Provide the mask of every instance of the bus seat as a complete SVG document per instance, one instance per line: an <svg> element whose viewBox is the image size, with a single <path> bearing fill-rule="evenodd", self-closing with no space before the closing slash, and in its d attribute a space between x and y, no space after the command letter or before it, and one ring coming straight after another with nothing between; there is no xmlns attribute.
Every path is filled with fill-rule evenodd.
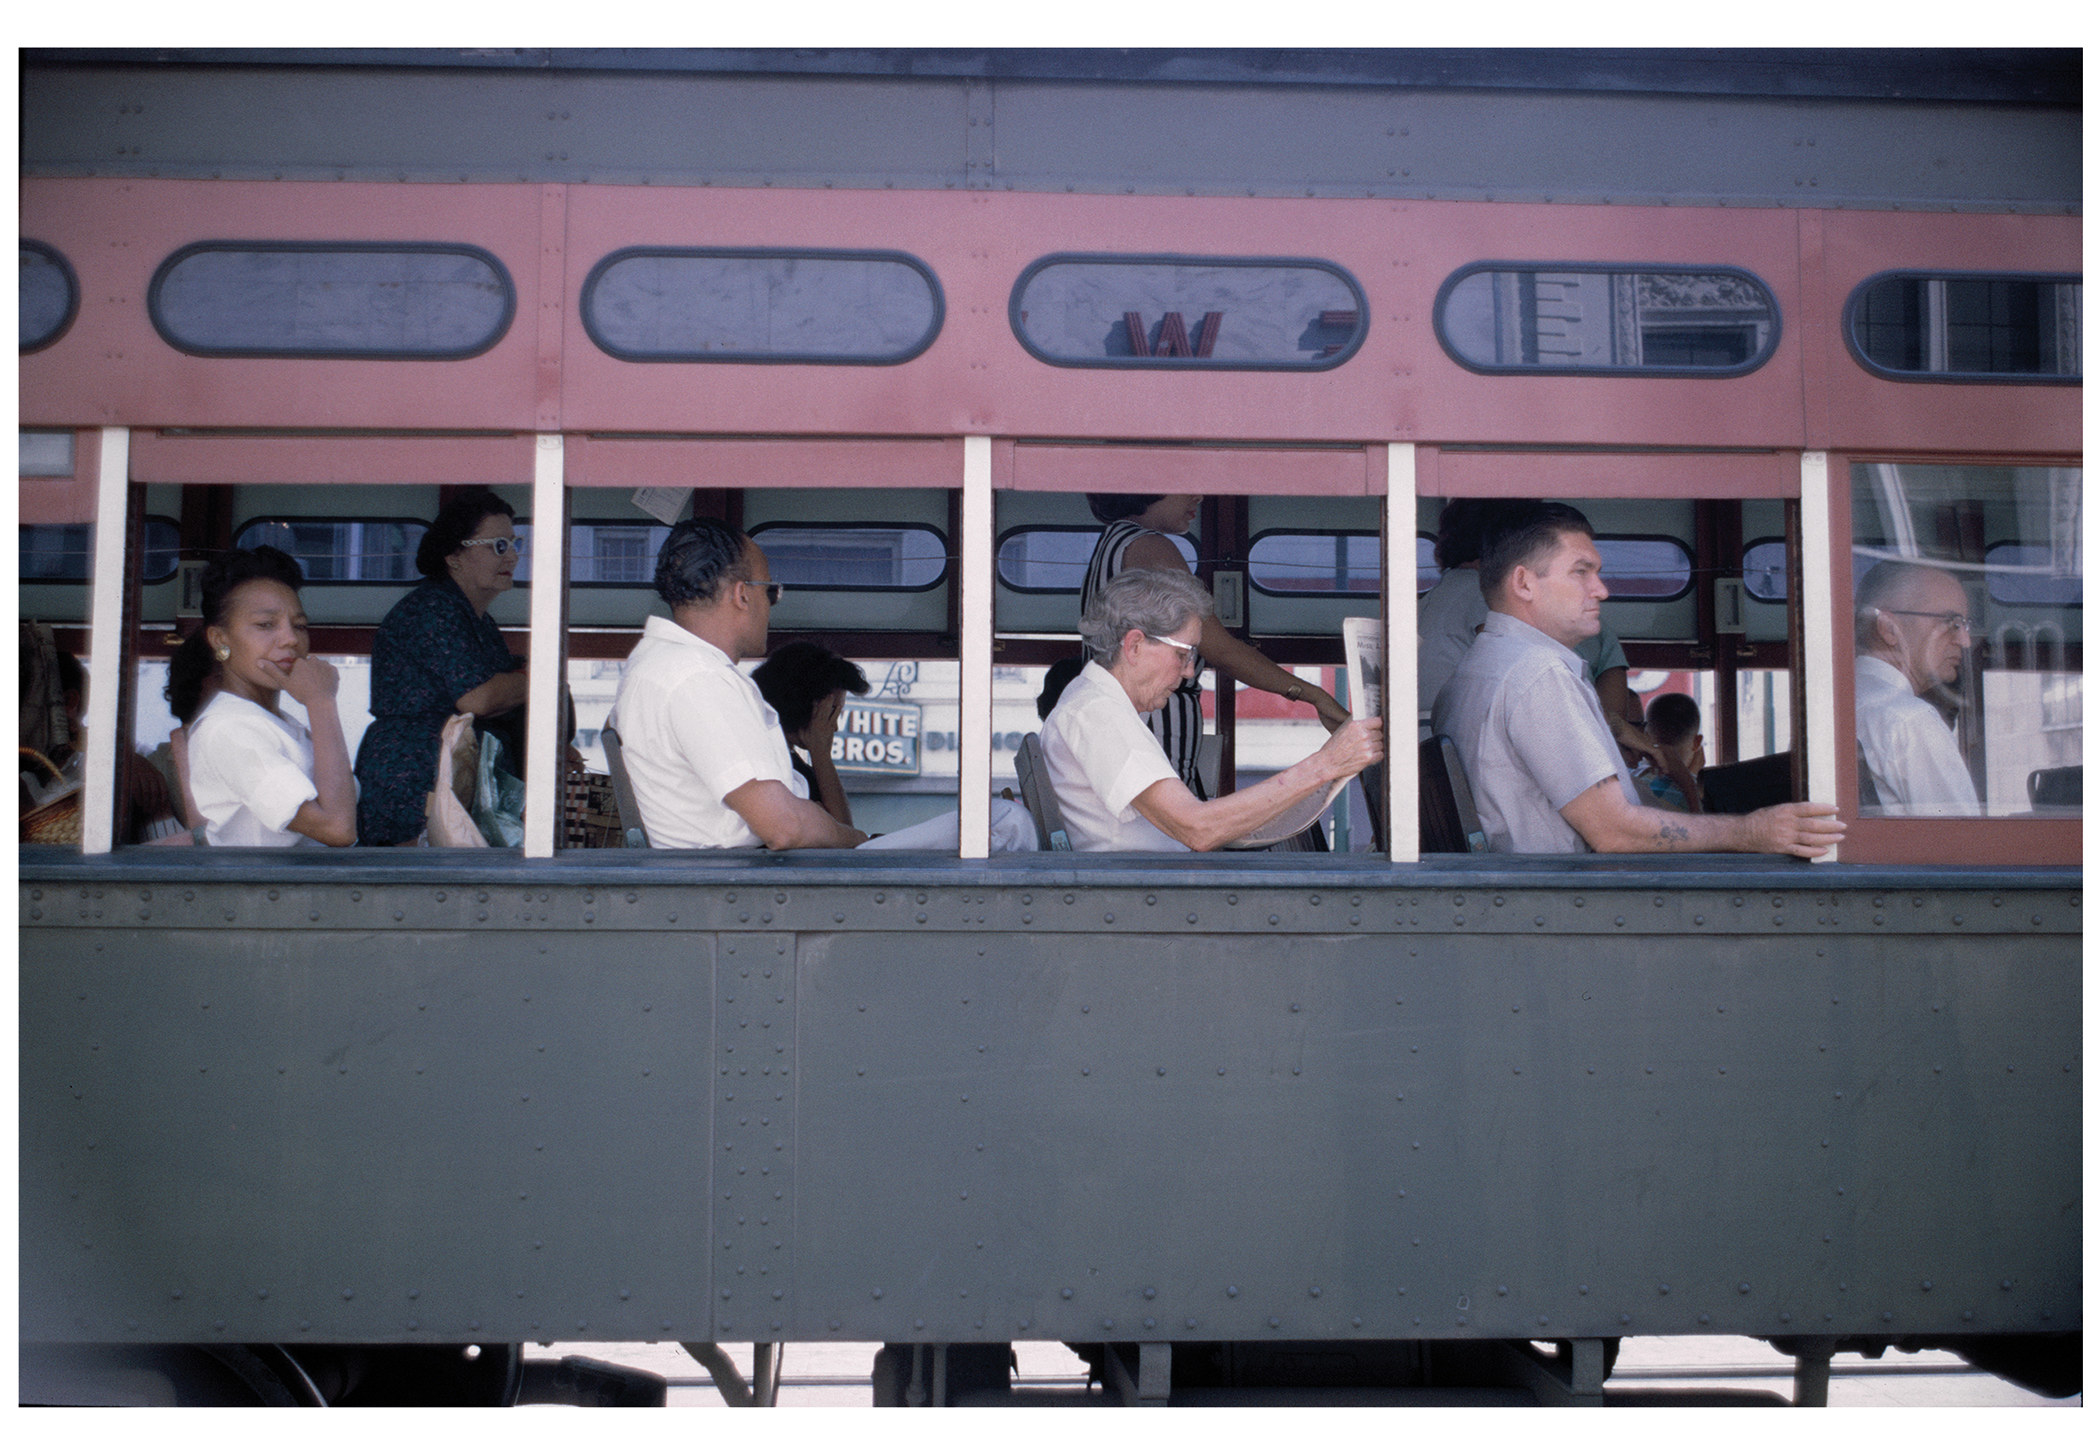
<svg viewBox="0 0 2100 1449"><path fill-rule="evenodd" d="M2034 770L2028 776L2027 789L2031 806L2082 808L2082 764Z"/></svg>
<svg viewBox="0 0 2100 1449"><path fill-rule="evenodd" d="M1036 823L1039 847L1044 850L1070 851L1072 847L1054 795L1049 789L1039 735L1032 732L1024 735L1016 754L1016 770L1024 804Z"/></svg>
<svg viewBox="0 0 2100 1449"><path fill-rule="evenodd" d="M1705 813L1743 815L1765 807L1794 800L1794 789L1791 753L1783 752L1708 768L1700 772L1699 783ZM1864 804L1871 788L1863 760L1860 771Z"/></svg>
<svg viewBox="0 0 2100 1449"><path fill-rule="evenodd" d="M1487 842L1462 764L1449 736L1437 735L1419 745L1420 848L1423 854L1485 852Z"/></svg>
<svg viewBox="0 0 2100 1449"><path fill-rule="evenodd" d="M1198 777L1202 784L1203 799L1210 800L1218 799L1223 737L1216 734L1203 734L1198 737L1196 756L1196 765Z"/></svg>
<svg viewBox="0 0 2100 1449"><path fill-rule="evenodd" d="M616 807L624 833L625 845L630 848L647 848L649 843L625 764L618 730L608 721L601 730L600 739L606 751L608 771L612 780Z"/></svg>

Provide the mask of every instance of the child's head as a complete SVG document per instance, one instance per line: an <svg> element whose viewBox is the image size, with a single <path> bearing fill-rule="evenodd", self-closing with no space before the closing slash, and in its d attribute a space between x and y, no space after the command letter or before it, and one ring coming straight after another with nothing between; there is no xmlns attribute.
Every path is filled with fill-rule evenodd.
<svg viewBox="0 0 2100 1449"><path fill-rule="evenodd" d="M1703 743L1700 727L1701 720L1699 708L1690 696L1680 693L1658 695L1647 704L1645 729L1652 742L1686 764Z"/></svg>

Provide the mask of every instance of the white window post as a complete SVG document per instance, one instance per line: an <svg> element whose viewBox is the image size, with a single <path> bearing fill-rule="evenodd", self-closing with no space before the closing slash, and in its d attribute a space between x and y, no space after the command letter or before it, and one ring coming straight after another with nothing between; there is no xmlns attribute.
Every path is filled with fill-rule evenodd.
<svg viewBox="0 0 2100 1449"><path fill-rule="evenodd" d="M1387 490L1383 523L1384 559L1381 573L1385 630L1386 816L1390 859L1397 864L1420 861L1416 679L1417 671L1417 636L1414 549L1416 506L1416 454L1414 443L1388 443Z"/></svg>
<svg viewBox="0 0 2100 1449"><path fill-rule="evenodd" d="M118 748L119 709L125 659L124 606L126 587L126 537L129 508L129 428L105 427L100 430L91 597L87 732L83 779L82 854L108 854L114 847L119 803L116 799Z"/></svg>
<svg viewBox="0 0 2100 1449"><path fill-rule="evenodd" d="M993 507L991 439L987 436L965 436L961 525L959 746L959 856L966 860L987 859L990 845L990 796L993 696Z"/></svg>
<svg viewBox="0 0 2100 1449"><path fill-rule="evenodd" d="M1828 454L1822 451L1805 451L1801 457L1800 518L1804 678L1796 683L1803 691L1806 720L1807 794L1811 801L1836 803L1838 748L1836 697L1838 683L1834 615L1835 543L1831 531L1831 483ZM1829 863L1842 857L1842 848L1816 858L1818 863Z"/></svg>
<svg viewBox="0 0 2100 1449"><path fill-rule="evenodd" d="M532 509L533 579L529 597L530 659L523 853L526 858L552 858L558 838L566 740L560 734L562 693L565 680L565 635L568 534L564 437L559 434L540 434L536 438Z"/></svg>

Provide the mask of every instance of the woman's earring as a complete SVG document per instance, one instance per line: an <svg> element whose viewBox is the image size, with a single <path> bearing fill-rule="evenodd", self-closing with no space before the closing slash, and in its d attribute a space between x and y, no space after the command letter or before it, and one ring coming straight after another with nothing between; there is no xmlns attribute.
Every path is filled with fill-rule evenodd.
<svg viewBox="0 0 2100 1449"><path fill-rule="evenodd" d="M215 657L219 662L224 663L230 659L230 648L222 646L214 650Z"/></svg>

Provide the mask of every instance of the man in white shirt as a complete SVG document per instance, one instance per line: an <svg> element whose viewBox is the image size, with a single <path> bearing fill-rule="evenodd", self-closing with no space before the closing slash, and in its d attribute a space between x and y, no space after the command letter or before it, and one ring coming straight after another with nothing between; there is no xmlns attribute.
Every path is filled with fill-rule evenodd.
<svg viewBox="0 0 2100 1449"><path fill-rule="evenodd" d="M736 664L765 653L771 606L779 597L765 555L745 534L717 520L700 518L677 524L659 554L654 583L672 618L650 617L629 660L612 714L644 827L653 846L672 848L852 848L868 838L809 800L775 713Z"/></svg>
<svg viewBox="0 0 2100 1449"><path fill-rule="evenodd" d="M1435 701L1434 728L1452 739L1463 762L1491 849L1529 853L1735 851L1819 856L1842 840L1843 828L1829 805L1788 803L1743 816L1686 815L1645 806L1640 801L1574 645L1600 629L1599 604L1607 595L1589 523L1580 512L1564 505L1539 503L1500 518L1483 551L1480 582L1491 609L1476 642Z"/></svg>
<svg viewBox="0 0 2100 1449"><path fill-rule="evenodd" d="M1877 564L1861 582L1856 603L1856 734L1866 774L1883 814L1976 814L1981 809L1975 785L1953 734L1938 709L1922 696L1959 678L1963 651L1970 645L1967 593L1952 573L1927 565L1891 560Z"/></svg>

